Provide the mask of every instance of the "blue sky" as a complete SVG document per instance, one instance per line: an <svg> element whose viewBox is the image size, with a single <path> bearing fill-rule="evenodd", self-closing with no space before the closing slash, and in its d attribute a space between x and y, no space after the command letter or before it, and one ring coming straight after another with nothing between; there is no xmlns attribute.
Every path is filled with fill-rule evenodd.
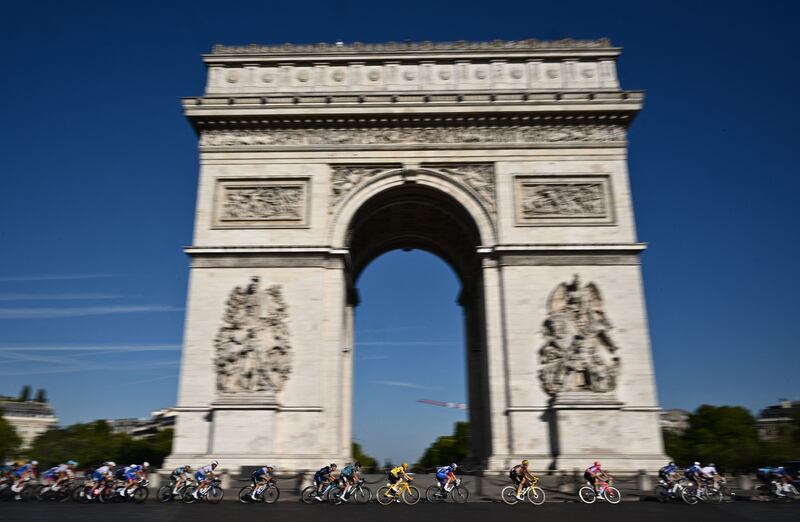
<svg viewBox="0 0 800 522"><path fill-rule="evenodd" d="M799 7L791 2L534 2L514 2L382 2L214 2L3 2L0 6L0 44L6 49L0 93L2 107L0 224L0 393L15 394L23 383L46 388L64 423L107 417L143 416L153 409L175 404L188 261L180 249L190 243L197 175L196 138L182 115L178 98L202 93L205 71L199 57L215 43L231 44L334 41L542 39L607 37L625 49L618 67L624 88L648 90L645 109L631 128L630 164L639 238L649 243L643 267L661 405L692 409L700 403L741 404L756 410L783 397L800 399L796 378L800 351L792 323L798 312L798 183L795 153L799 137L796 87L800 81L794 50ZM463 402L465 390L460 309L454 304L459 284L443 261L421 252L394 252L380 258L362 274L357 336L355 436L379 458L414 459L436 435L447 433L464 412L415 404L420 397ZM380 403L398 398L397 420L410 425L409 435L391 435L374 415Z"/></svg>

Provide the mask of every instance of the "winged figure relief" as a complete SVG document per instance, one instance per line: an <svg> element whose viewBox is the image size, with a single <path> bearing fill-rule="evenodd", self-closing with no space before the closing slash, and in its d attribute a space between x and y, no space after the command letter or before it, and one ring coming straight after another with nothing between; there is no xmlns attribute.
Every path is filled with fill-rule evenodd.
<svg viewBox="0 0 800 522"><path fill-rule="evenodd" d="M539 377L546 392L552 396L565 391L609 392L615 389L620 361L616 353L618 349L611 338L610 332L613 328L604 311L602 297L595 283L582 284L576 274L572 282L559 284L549 297L547 305L547 317L544 322L542 331L545 341L539 351L540 365Z"/></svg>

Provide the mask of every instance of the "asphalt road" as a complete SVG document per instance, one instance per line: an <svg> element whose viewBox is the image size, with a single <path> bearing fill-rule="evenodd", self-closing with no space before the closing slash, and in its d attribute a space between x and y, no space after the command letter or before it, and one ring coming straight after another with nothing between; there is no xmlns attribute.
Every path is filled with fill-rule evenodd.
<svg viewBox="0 0 800 522"><path fill-rule="evenodd" d="M290 500L272 505L246 505L235 502L224 502L218 505L202 504L195 505L146 503L140 505L126 504L80 504L28 503L0 502L0 520L9 521L14 520L76 522L90 520L112 520L116 522L168 521L183 522L250 522L255 519L268 520L294 520L308 522L337 520L395 522L424 521L495 522L502 518L503 522L528 522L588 520L595 522L641 522L647 520L672 521L689 518L705 522L760 521L779 522L800 520L800 503L784 504L742 501L729 504L689 506L681 503L661 504L657 502L624 502L617 505L599 504L589 505L553 502L541 506L525 505L510 506L489 502L475 502L461 505L453 504L434 505L421 503L414 506L398 505L382 506L373 502L367 505L304 505Z"/></svg>

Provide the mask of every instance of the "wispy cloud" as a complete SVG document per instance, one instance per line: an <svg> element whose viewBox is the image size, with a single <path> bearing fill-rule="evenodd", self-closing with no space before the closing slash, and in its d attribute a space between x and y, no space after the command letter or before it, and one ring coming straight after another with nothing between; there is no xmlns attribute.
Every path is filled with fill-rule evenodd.
<svg viewBox="0 0 800 522"><path fill-rule="evenodd" d="M414 389L435 390L440 388L426 386L416 383L401 381L373 381L374 384L397 387L407 388Z"/></svg>
<svg viewBox="0 0 800 522"><path fill-rule="evenodd" d="M95 273L90 273L86 274L40 274L28 275L8 276L0 277L0 282L29 281L44 281L67 280L95 279L104 278L120 277L120 274Z"/></svg>
<svg viewBox="0 0 800 522"><path fill-rule="evenodd" d="M358 362L359 361L374 361L385 360L389 359L389 357L385 355L367 355L365 356L361 356L357 357Z"/></svg>
<svg viewBox="0 0 800 522"><path fill-rule="evenodd" d="M39 367L30 369L0 370L0 376L40 375L89 372L106 371L124 371L129 373L127 368L123 367L118 364L88 364L82 363L78 364L77 361L71 361L76 364L70 364L66 362L61 366L49 367ZM136 371L151 369L172 368L177 368L181 362L177 360L171 360L169 361L159 361L136 364Z"/></svg>
<svg viewBox="0 0 800 522"><path fill-rule="evenodd" d="M0 308L0 320L5 319L33 319L56 318L89 316L119 314L142 313L165 312L179 312L185 309L181 307L158 305L115 305L113 306L75 307L69 307L57 308L53 307L43 308Z"/></svg>
<svg viewBox="0 0 800 522"><path fill-rule="evenodd" d="M0 293L0 301L42 301L65 300L95 300L118 299L125 297L123 296L114 294L94 293L70 293L48 294L26 293Z"/></svg>
<svg viewBox="0 0 800 522"><path fill-rule="evenodd" d="M0 352L93 352L100 351L113 353L114 352L123 353L153 351L180 351L182 346L179 344L126 344L116 345L112 344L110 345L32 345L28 346L24 345L0 345Z"/></svg>

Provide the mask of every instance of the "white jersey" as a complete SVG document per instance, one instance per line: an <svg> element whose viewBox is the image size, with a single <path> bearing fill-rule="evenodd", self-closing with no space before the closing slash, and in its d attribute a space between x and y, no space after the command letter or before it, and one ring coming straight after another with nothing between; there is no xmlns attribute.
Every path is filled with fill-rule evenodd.
<svg viewBox="0 0 800 522"><path fill-rule="evenodd" d="M62 464L58 466L53 469L56 474L65 473L69 471L69 466L65 464Z"/></svg>
<svg viewBox="0 0 800 522"><path fill-rule="evenodd" d="M105 465L96 469L95 472L101 474L105 475L106 474L110 471L111 467L107 465Z"/></svg>
<svg viewBox="0 0 800 522"><path fill-rule="evenodd" d="M206 475L213 472L214 469L213 469L212 465L207 465L202 467L197 471L203 475Z"/></svg>
<svg viewBox="0 0 800 522"><path fill-rule="evenodd" d="M717 474L717 471L715 467L709 466L705 466L707 467L702 467L700 470L704 475L709 476L713 476Z"/></svg>

